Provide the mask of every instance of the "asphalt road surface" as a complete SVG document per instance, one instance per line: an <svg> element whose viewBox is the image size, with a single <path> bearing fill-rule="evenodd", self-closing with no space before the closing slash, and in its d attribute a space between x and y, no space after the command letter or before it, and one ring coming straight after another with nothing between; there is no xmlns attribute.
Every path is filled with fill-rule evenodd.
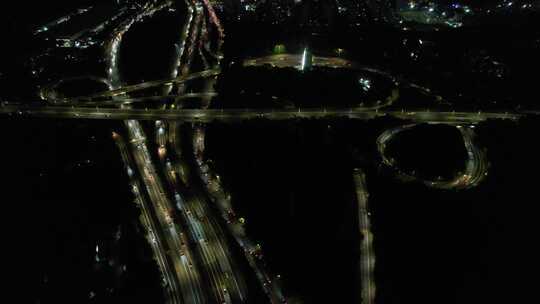
<svg viewBox="0 0 540 304"><path fill-rule="evenodd" d="M467 158L465 166L465 172L456 176L450 180L434 181L422 179L413 174L400 171L397 167L396 162L392 159L386 156L385 152L387 143L404 130L410 129L416 126L416 124L411 124L384 131L377 139L377 147L383 163L387 166L393 168L397 178L404 182L414 181L422 183L431 188L442 189L465 189L477 186L484 178L487 174L488 168L488 161L485 152L475 142L475 133L472 126L468 126L456 125L463 138L467 154Z"/></svg>

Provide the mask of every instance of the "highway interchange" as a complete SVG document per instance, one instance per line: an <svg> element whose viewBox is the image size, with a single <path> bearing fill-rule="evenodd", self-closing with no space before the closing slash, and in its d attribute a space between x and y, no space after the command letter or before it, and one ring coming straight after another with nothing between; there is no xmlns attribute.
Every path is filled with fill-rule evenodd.
<svg viewBox="0 0 540 304"><path fill-rule="evenodd" d="M475 137L474 126L470 126L454 125L459 130L464 142L467 153L467 158L465 166L465 171L448 180L425 180L411 173L400 171L395 160L386 155L386 146L395 136L404 131L415 127L416 123L386 130L377 138L377 148L383 164L394 169L397 178L404 182L416 181L422 183L428 187L439 189L465 189L475 187L483 180L488 173L488 163L485 151L478 146L475 141Z"/></svg>
<svg viewBox="0 0 540 304"><path fill-rule="evenodd" d="M150 209L157 216L153 223L149 216L145 222L150 232L153 227L159 226L161 234L153 234L156 240L162 238L157 244L166 243L171 250L167 251L174 267L161 266L162 272L167 280L171 303L244 303L248 302L244 276L240 271L234 256L230 252L226 237L219 223L209 208L209 204L203 193L195 187L190 174L186 174L184 155L178 142L178 136L167 137L167 124L160 120L156 120L155 129L156 149L159 165L154 165L145 133L138 120L129 119L125 121L128 137L132 144L131 155L136 167L140 174L151 202ZM185 80L204 76L210 72L189 73L196 46L204 46L204 36L200 32L204 9L209 12L209 19L221 34L221 29L208 1L188 3L188 25L183 28L189 30L189 34L182 35L182 39L190 38L179 44L177 58L174 63L178 69L172 76L179 75L179 81L165 82L164 94L168 94L174 89L183 97L186 86ZM118 50L122 42L123 36L134 22L125 22L123 27L117 30L108 46L109 81L111 93L95 97L112 97L113 104L130 91L154 86L153 82L129 88L120 88L122 76L118 68ZM150 7L136 18L140 20L165 6ZM120 103L120 111L132 111L130 103ZM163 256L162 248L154 246L156 256ZM173 135L179 133L179 125L173 124ZM271 303L283 303L287 301L283 298ZM211 92L201 98L212 96ZM166 182L162 183L162 176Z"/></svg>
<svg viewBox="0 0 540 304"><path fill-rule="evenodd" d="M127 119L146 120L174 120L188 122L202 122L225 121L236 122L249 119L262 118L277 120L284 120L302 118L329 119L342 117L352 119L369 120L377 117L390 116L395 118L417 122L456 124L475 124L491 119L503 119L518 120L528 114L537 114L533 113L523 114L519 113L497 112L446 112L428 111L424 109L412 110L367 110L360 108L339 108L317 109L309 108L287 109L154 109L82 107L48 106L41 106L37 107L16 105L5 105L0 107L0 113L9 116L28 116L33 117L101 119L123 120Z"/></svg>
<svg viewBox="0 0 540 304"><path fill-rule="evenodd" d="M377 106L350 108L247 109L207 109L216 93L212 91L213 83L220 72L218 68L225 31L209 0L186 0L187 17L176 47L177 52L170 79L151 81L133 85L124 85L119 67L119 50L124 36L134 24L143 22L157 12L171 6L172 1L158 1L146 4L137 13L125 18L116 28L104 44L107 79L97 79L107 86L108 90L90 95L71 98L56 98L55 90L65 79L44 86L41 91L43 102L39 105L26 105L2 102L0 106L0 114L8 116L124 120L125 132L115 132L112 136L117 145L129 177L135 200L141 211L141 222L146 229L148 240L161 271L168 303L250 303L245 276L238 266L241 260L232 254L227 233L245 253L243 257L254 273L271 303L286 303L287 299L282 289L279 276L272 274L265 262L261 247L246 234L243 218L236 215L231 203L231 197L224 188L218 173L210 166L205 156L205 123L216 121L234 122L249 119L285 120L303 118L325 119L344 118L366 120L387 116L405 120L413 123L383 132L377 140L377 146L383 163L395 170L396 177L404 182L416 181L437 189L465 189L477 186L487 173L488 166L485 152L476 146L474 130L469 126L490 119L520 119L525 114L489 112L442 112L423 109L390 109L396 98L388 98ZM429 181L399 170L394 161L385 155L386 144L399 133L420 123L440 123L454 125L462 134L468 156L465 172L448 181ZM353 174L358 200L360 231L362 236L360 269L362 302L368 304L374 303L375 298L373 237L370 226L368 196L364 173L359 167ZM300 67L301 55L282 54L245 60L244 65L249 66L268 64L277 67ZM354 68L355 64L340 58L314 56L312 64L327 67ZM130 93L154 87L161 87L163 96L131 97ZM174 106L189 98L197 98L202 106L198 109L184 109ZM191 80L202 80L206 83L202 92L189 91ZM147 137L144 126L145 121L154 121L154 136ZM151 108L136 108L139 102L153 102L157 104ZM197 55L204 67L195 67L193 63ZM217 32L217 41L211 41L209 31ZM184 137L191 138L191 144L180 141ZM172 104L160 104L165 99L173 100ZM67 20L61 18L54 22L59 24Z"/></svg>
<svg viewBox="0 0 540 304"><path fill-rule="evenodd" d="M242 277L238 272L238 267L233 267L232 255L226 251L228 247L223 243L227 239L222 235L218 234L216 225L198 197L191 197L178 189L174 175L167 167L168 162L161 164L165 177L169 184L167 189L159 174L157 166L154 165L143 128L137 120L126 120L127 133L133 144L132 155L146 187L155 214L165 240L172 252L170 255L174 266L173 271L166 269L165 277L176 277L176 280L170 280L168 287L171 291L180 290L181 297L170 297L169 301L173 303L246 303L246 289ZM134 22L152 14L171 3L166 3L160 6L149 7L138 15L136 20L127 22L117 31L109 44L109 69L109 80L113 91L120 86L122 76L118 68L118 58L117 54L124 35ZM158 154L160 158L166 157L166 152L163 142L158 148ZM156 135L158 143L163 138L163 128L158 126ZM112 97L124 95L126 91L116 90ZM174 204L170 197L170 189L174 189ZM122 105L124 109L130 105ZM199 23L201 18L196 19ZM189 15L194 11L190 10Z"/></svg>

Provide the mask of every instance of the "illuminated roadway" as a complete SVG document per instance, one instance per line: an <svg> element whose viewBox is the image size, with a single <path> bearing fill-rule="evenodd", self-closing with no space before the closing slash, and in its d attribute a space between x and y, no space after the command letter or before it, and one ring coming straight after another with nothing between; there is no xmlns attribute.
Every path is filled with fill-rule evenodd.
<svg viewBox="0 0 540 304"><path fill-rule="evenodd" d="M247 261L255 273L263 289L269 298L272 304L282 303L286 302L278 276L270 275L266 268L261 248L250 239L247 235L244 226L243 219L237 217L232 207L230 195L226 194L219 177L210 167L205 160L204 154L205 148L205 131L203 126L195 126L193 134L193 155L197 164L197 173L205 185L206 191L212 199L214 205L218 207L222 217L225 221L229 231L239 245L243 250Z"/></svg>
<svg viewBox="0 0 540 304"><path fill-rule="evenodd" d="M210 210L206 207L207 203L203 197L197 194L194 190L182 158L171 160L168 154L168 124L158 119L155 124L156 128L155 133L158 154L164 175L174 196L179 216L188 230L198 256L201 261L201 269L205 272L210 290L214 297L216 303L243 303L247 301L247 289L242 275L235 266L234 259L228 249L227 239L211 215ZM192 75L206 75L207 71L189 74L196 47L200 49L201 45L198 41L205 35L201 30L201 25L205 19L203 17L203 7L200 2L192 2L186 1L190 8L188 22L184 27L184 32L177 46L177 53L173 65L172 78L181 75L179 79L193 79ZM172 124L173 138L171 142L172 157L180 156L181 151L176 139L180 127L176 124ZM178 94L189 95L183 93L186 88L185 82L176 82ZM165 87L164 93L170 93L173 89L173 83ZM200 93L200 97L208 98L214 96L214 93ZM189 189L182 185L182 181L190 185ZM182 177L177 179L177 171L182 173Z"/></svg>
<svg viewBox="0 0 540 304"><path fill-rule="evenodd" d="M322 118L326 119L339 117L366 120L373 119L377 117L388 116L420 123L424 122L454 124L477 123L490 119L504 119L517 120L525 114L502 112L443 112L420 110L405 110L401 111L389 110L367 110L360 108L317 109L311 108L289 109L155 109L115 108L83 107L4 105L0 107L0 114L58 118L112 119L117 120L133 119L140 120L177 120L189 122L236 121L257 118L265 118L275 120L281 120L303 118Z"/></svg>
<svg viewBox="0 0 540 304"><path fill-rule="evenodd" d="M224 303L246 302L246 289L243 277L233 265L235 264L225 242L226 238L220 228L211 215L212 211L208 210L206 199L195 191L193 182L187 173L184 178L189 186L189 192L185 187L180 187L180 178L176 177L179 166L185 166L185 162L171 161L168 156L166 128L164 122L158 121L156 125L156 141L159 153L162 165L168 183L174 194L177 208L183 220L190 229L191 236L203 261L204 266L213 286L213 291L217 299ZM173 151L180 145L170 144L174 155L181 155L181 151ZM180 168L181 172L188 171L184 168Z"/></svg>
<svg viewBox="0 0 540 304"><path fill-rule="evenodd" d="M137 121L131 120L127 122L132 145L132 153L136 164L143 178L144 184L151 200L160 225L160 231L164 234L170 249L170 254L173 258L175 269L180 281L182 293L185 302L190 303L206 303L205 294L201 285L201 276L193 257L185 234L177 223L178 219L176 218L173 205L168 198L162 185L159 177L155 169L149 152L146 147L146 139L140 131L141 129Z"/></svg>
<svg viewBox="0 0 540 304"><path fill-rule="evenodd" d="M166 167L168 162L162 163L166 179L174 190L175 205L171 202L154 165L147 146L147 140L139 121L130 119L126 121L127 130L133 146L132 152L135 163L140 171L163 233L173 249L171 253L180 285L183 303L246 303L246 288L236 267L231 262L232 255L226 250L225 237L219 231L199 197L190 197L176 188L174 173ZM109 79L112 89L104 94L95 94L89 99L112 97L116 104L126 93L158 85L165 85L171 88L173 84L181 84L187 80L213 73L208 71L192 75L181 63L181 58L175 63L182 67L183 72L177 81L149 82L138 85L121 87L121 75L118 69L118 50L124 34L134 22L128 22L118 30L108 46ZM193 53L193 47L199 33L199 26L202 16L200 6L196 6L197 17L193 19L195 23L191 28L190 43L187 47L189 59ZM165 144L165 128L158 121L156 132L156 141L158 145L158 156L163 159L167 154ZM152 7L148 7L148 11L142 11L140 16L147 16L156 10ZM131 111L129 104L121 103L121 110Z"/></svg>
<svg viewBox="0 0 540 304"><path fill-rule="evenodd" d="M63 102L68 102L75 103L78 101L88 102L89 101L100 101L100 99L113 97L127 94L133 92L155 87L160 86L169 86L175 84L181 84L195 79L206 78L219 75L220 71L219 69L211 69L178 77L173 79L147 81L139 84L129 85L107 91L96 93L89 96L71 98L64 100L56 101L60 103Z"/></svg>
<svg viewBox="0 0 540 304"><path fill-rule="evenodd" d="M170 186L173 190L177 205L189 226L193 227L193 237L200 245L200 255L203 259L217 299L227 303L246 302L246 286L242 275L235 266L235 261L227 247L225 234L209 207L210 203L194 178L199 178L203 183L206 179L202 176L198 176L188 170L188 159L189 155L182 152L182 146L179 140L181 132L193 136L195 150L204 145L204 139L199 136L198 128L194 129L188 125L182 125L176 121L164 122L160 120L156 122L156 142L158 146L158 153L162 163L165 174ZM196 6L193 11L197 12L188 45L183 44L181 50L186 49L184 64L181 57L184 53L179 53L175 61L178 70L170 76L175 77L179 74L185 76L189 75L194 54L195 41L201 24L200 11ZM213 86L213 79L206 77L205 92L201 93L201 108L208 104L215 93L210 92ZM198 44L199 52L205 69L209 69L210 62L202 50L203 45ZM210 14L211 23L215 24L221 36L220 24L215 15ZM183 94L187 87L186 82L178 87L177 94ZM207 38L204 31L205 23L202 22L203 28L200 39L201 43ZM167 88L168 93L172 90L172 85ZM169 151L168 146L172 152L169 157ZM213 58L219 60L219 55Z"/></svg>
<svg viewBox="0 0 540 304"><path fill-rule="evenodd" d="M195 261L190 244L184 232L174 211L174 207L167 196L154 166L146 144L146 138L138 120L126 120L125 123L131 144L131 151L134 162L142 178L151 203L151 208L157 219L156 225L164 236L164 239L168 246L168 253L174 266L174 275L177 279L179 287L173 286L168 289L179 289L181 294L167 300L176 303L207 303L207 299L198 265ZM169 6L172 2L168 1L162 4L148 4L135 17L124 22L114 31L110 41L106 44L107 64L107 69L110 86L110 90L117 93L110 95L114 97L124 94L121 90L114 90L122 85L120 72L118 68L118 52L124 35L134 23L142 20L160 10ZM127 105L122 107L127 110Z"/></svg>
<svg viewBox="0 0 540 304"><path fill-rule="evenodd" d="M224 30L209 1L205 0L184 0L188 8L186 20L176 47L177 52L170 79L150 81L124 86L119 68L119 51L124 35L136 23L171 5L173 1L158 1L146 4L128 18L120 22L104 45L107 79L93 79L106 84L110 90L71 98L58 98L55 91L66 79L43 86L41 92L42 104L26 105L1 102L0 115L56 118L124 120L129 144L117 133L112 134L127 169L136 202L141 206L141 222L146 229L148 238L165 283L168 303L248 303L246 285L228 245L226 236L209 205L214 204L226 224L227 230L244 251L244 255L272 303L285 303L278 276L270 275L265 265L260 247L247 237L243 224L244 220L236 217L229 196L223 188L219 177L204 160L204 124L190 125L180 123L208 123L214 121L234 122L248 119L263 118L271 120L283 120L303 118L345 118L365 120L388 116L415 122L441 123L457 125L474 124L490 119L520 119L523 115L518 113L444 112L411 109L399 111L382 109L391 105L398 97L398 92L394 92L383 102L371 107L341 108L259 109L206 109L211 99L217 95L210 90L220 72L217 62L221 57ZM361 292L364 303L372 304L375 296L373 277L374 259L364 176L361 171L356 170L354 176L359 204L360 230L364 237L361 243L362 260L360 264L362 280ZM472 187L482 179L487 169L485 154L475 146L473 130L463 125L460 129L468 154L466 172L450 181L421 181L429 186L443 189ZM301 55L284 54L245 60L245 66L269 64L278 67L298 67L302 59ZM338 68L360 68L352 63L342 58L313 56L311 65ZM140 122L146 120L156 121L155 140L159 164L155 165L148 146L152 144L147 138ZM201 100L201 109L168 108L162 101L171 100L176 104L189 97ZM385 143L406 127L383 132L377 143L384 162L390 166L394 165L384 154ZM192 136L193 154L184 154L179 141L181 129ZM130 97L129 93L157 87L162 87L162 96ZM205 87L201 93L187 92L188 84L194 80L204 80ZM197 54L205 66L203 71L191 72L191 65ZM217 29L217 45L212 48L209 38L209 27ZM404 180L419 179L398 171L398 175ZM140 103L154 103L150 109L136 108ZM195 167L189 169L187 157L194 157ZM370 71L394 78L374 69L361 68ZM195 179L201 180L204 186L197 188Z"/></svg>
<svg viewBox="0 0 540 304"><path fill-rule="evenodd" d="M365 178L365 173L359 168L355 168L353 175L358 205L359 222L359 226L361 238L360 251L360 265L361 295L362 304L375 304L375 294L376 290L374 273L375 263L375 253L373 247L373 234L371 230L370 217L370 213L368 208L368 204L369 192L368 194Z"/></svg>
<svg viewBox="0 0 540 304"><path fill-rule="evenodd" d="M457 125L456 127L461 133L467 153L467 157L465 167L465 172L457 175L453 178L449 180L435 181L421 179L413 174L403 172L397 168L396 161L386 155L386 149L387 143L400 133L416 126L416 124L411 124L387 130L380 135L377 140L377 145L378 151L384 165L394 169L397 178L404 182L413 181L417 181L422 183L431 188L444 189L465 189L474 187L483 180L487 173L489 166L485 151L478 147L474 140L476 136L472 126L465 126Z"/></svg>
<svg viewBox="0 0 540 304"><path fill-rule="evenodd" d="M156 261L163 275L163 279L167 287L166 290L170 293L167 299L172 303L181 303L180 299L181 295L179 289L179 283L175 274L174 261L166 254L168 251L164 246L165 242L161 230L157 226L157 221L152 213L152 208L146 197L141 192L143 188L141 184L136 176L134 162L122 137L118 133L113 133L113 137L118 147L129 177L131 182L132 191L135 197L135 201L141 208L141 221L147 232L147 238L153 250Z"/></svg>

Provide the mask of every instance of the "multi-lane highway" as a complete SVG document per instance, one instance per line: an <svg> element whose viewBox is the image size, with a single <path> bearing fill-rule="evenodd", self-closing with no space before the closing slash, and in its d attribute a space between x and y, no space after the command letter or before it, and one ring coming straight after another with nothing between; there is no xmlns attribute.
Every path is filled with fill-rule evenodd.
<svg viewBox="0 0 540 304"><path fill-rule="evenodd" d="M136 165L142 175L146 189L165 238L174 250L172 257L180 286L183 302L188 303L245 303L247 299L247 292L243 277L235 263L233 255L230 253L225 236L214 219L203 198L179 184L180 179L176 178L175 168L168 157L167 144L167 126L161 121L157 121L155 137L157 156L160 160L161 166L154 165L145 133L138 120L127 120L126 125L133 147L131 152ZM196 18L186 18L194 24L187 26L190 39L187 45L187 63L182 62L183 53L179 53L176 62L180 73L179 81L159 84L167 86L163 93L169 93L174 83L179 85L178 92L182 94L184 80L194 79L194 74L189 74L189 67L199 35L201 20L203 16L201 6L195 5ZM123 28L119 29L109 45L109 80L113 94L107 93L106 96L113 97L113 102L117 103L122 96L132 89L138 90L141 86L134 86L126 91L126 86L119 89L122 77L118 68L117 53L124 34L133 23L127 22ZM131 104L122 103L121 110L130 110ZM141 16L149 15L154 9L150 6L147 12L142 12ZM163 175L167 183L165 187L161 180ZM153 82L142 86L154 86ZM105 97L97 93L94 97ZM189 10L187 14L192 14L193 10ZM173 149L178 145L172 145ZM203 71L200 75L207 73Z"/></svg>
<svg viewBox="0 0 540 304"><path fill-rule="evenodd" d="M216 293L216 298L226 302L231 301L235 302L248 300L244 297L246 293L243 276L235 265L235 260L227 248L225 233L211 209L205 189L197 185L205 185L207 173L197 175L198 170L192 170L188 169L188 163L194 163L188 159L195 155L196 164L201 164L196 151L204 150L204 138L200 128L195 128L170 119L168 123L161 121L156 121L156 141L163 166L163 170L176 199L177 205L184 215L186 222L193 227L201 227L197 231L193 231L194 236L201 239L200 255L208 267L207 271L212 282L216 287L223 286L223 293ZM193 20L192 31L188 43L182 46L188 50L184 53L180 52L175 62L178 66L178 71L173 73L173 77L180 75L187 76L191 71L193 58L196 53L201 57L205 69L212 68L212 60L219 60L219 55L221 43L217 44L216 56L206 57L203 47L211 54L215 52L208 51L206 42L207 36L205 19L201 19L200 7L194 6L196 14ZM280 293L278 298L275 292L266 287L276 285L265 272L261 272L259 259L259 268L255 267L256 275L261 278L263 289L268 292L271 303L282 303L286 300ZM201 98L201 108L208 106L213 93L211 91L213 79L206 76L203 93L208 95ZM194 154L183 153L180 140L181 134L192 135ZM255 258L259 253L255 245L246 247L242 245L246 242L240 242L241 247L246 251L249 265L256 265ZM216 27L221 38L223 34L219 21L209 8L210 23ZM183 83L177 87L177 94L183 94L189 87L189 83ZM228 205L228 216L234 212ZM208 2L203 2L206 8L211 7ZM222 299L228 295L228 301ZM232 234L236 239L235 229ZM200 37L197 45L196 37ZM202 25L200 36L198 32ZM199 51L195 52L195 45ZM230 221L230 216L225 219Z"/></svg>
<svg viewBox="0 0 540 304"><path fill-rule="evenodd" d="M156 169L146 143L147 139L143 129L137 120L126 120L125 123L131 144L131 152L135 164L142 178L145 192L147 193L151 203L150 208L155 215L157 228L163 236L168 248L167 253L174 267L174 275L177 279L181 298L179 303L205 303L209 301L206 287L197 261L193 251L192 245L182 224L182 220L175 211L174 205L167 194ZM151 15L160 10L169 6L172 2L168 1L161 4L156 3L147 5L133 18L127 20L116 29L106 45L109 83L112 92L122 86L122 76L118 67L118 52L124 36L135 22L140 22L146 17ZM117 94L112 94L113 100L126 93L121 92ZM122 108L128 109L130 105L122 105ZM155 255L164 254L160 252ZM154 250L161 250L159 247Z"/></svg>
<svg viewBox="0 0 540 304"><path fill-rule="evenodd" d="M166 253L170 251L165 248L166 243L158 222L149 201L143 190L140 179L140 175L136 173L136 167L123 138L118 133L113 133L113 137L118 147L127 172L130 179L132 191L135 197L135 201L141 209L141 222L147 233L147 238L152 249L157 263L160 268L162 275L168 294L167 299L169 303L182 303L180 290L180 286L174 265L174 258Z"/></svg>
<svg viewBox="0 0 540 304"><path fill-rule="evenodd" d="M156 121L156 139L163 169L170 188L174 195L180 214L191 231L194 242L198 243L198 251L211 285L215 300L220 303L242 303L247 301L247 288L245 282L244 275L240 272L234 257L230 251L225 234L209 206L205 196L197 188L197 181L192 180L195 176L189 173L186 157L182 152L182 147L179 140L182 128L181 124L176 122L166 123L162 121ZM193 24L189 26L191 32L182 39L188 39L187 43L181 43L175 62L176 69L172 76L181 75L180 77L189 76L195 55L199 55L207 70L211 61L205 55L202 49L205 45L204 41L207 37L206 20L203 16L203 6L210 13L212 7L208 3L192 2L191 6L195 16L191 19ZM183 94L188 87L188 83L179 83L176 89L177 94ZM201 100L208 100L213 96L213 92L208 92ZM215 26L220 24L210 20ZM171 91L173 87L171 86L167 91Z"/></svg>
<svg viewBox="0 0 540 304"><path fill-rule="evenodd" d="M104 44L107 78L85 77L106 84L108 90L85 96L64 98L58 88L66 79L43 86L41 104L17 104L6 102L0 103L0 115L15 117L40 117L124 120L128 145L118 133L113 134L128 173L137 204L141 206L141 222L146 229L148 238L165 283L168 303L250 303L245 277L238 266L238 258L231 253L226 232L232 237L244 252L244 257L261 284L271 303L286 303L278 276L272 275L266 267L260 247L247 236L243 218L238 217L232 207L231 198L224 189L219 176L208 164L204 155L205 132L203 124L218 120L229 122L260 118L275 120L310 118L326 119L339 118L366 120L388 116L418 123L441 123L454 125L459 128L464 140L468 155L465 173L447 181L426 181L397 170L394 162L385 155L386 143L409 126L388 130L378 138L377 144L384 163L396 169L397 175L402 181L417 180L431 187L443 189L461 189L476 186L486 174L488 165L484 152L475 145L473 130L466 126L490 119L521 119L522 113L475 112L444 112L421 109L389 110L399 95L396 90L382 102L374 106L349 108L249 109L207 109L216 93L211 90L219 69L224 33L221 23L209 0L186 0L187 14L178 43L170 79L150 81L132 85L123 84L119 63L119 52L124 36L134 24L144 21L163 9L171 7L173 1L156 1L143 5L135 14L117 14L114 19L122 19ZM373 275L375 259L372 246L373 236L371 232L367 192L364 174L359 168L354 173L358 201L361 241L361 295L363 303L374 304L375 288ZM268 64L277 67L301 67L302 55L284 54L245 60L245 67ZM310 65L334 68L360 69L384 75L396 83L396 78L377 70L359 66L343 58L312 56ZM150 88L161 88L162 96L133 97L128 94ZM200 109L181 109L182 100L194 97L200 101ZM155 121L155 135L147 138L143 125L145 120ZM193 92L200 87L189 87L193 80L204 80L202 92ZM151 103L157 104L149 109L135 107ZM192 142L182 143L181 138L190 138ZM191 147L192 151L183 152L182 147ZM194 62L202 62L201 66L194 68ZM74 39L86 33L81 31Z"/></svg>
<svg viewBox="0 0 540 304"><path fill-rule="evenodd" d="M177 177L178 171L186 172L186 163L183 158L175 159L175 155L182 155L181 151L175 151L177 146L171 144L169 149L164 148L169 145L166 127L163 122L158 121L156 131L157 150L164 149L165 153L160 153L162 168L167 180L170 191L174 194L175 202L180 216L188 229L199 256L203 260L202 269L206 272L216 299L221 303L241 303L246 301L246 289L243 276L234 265L236 264L227 244L227 239L208 206L206 199L197 190L190 174L185 174L186 183ZM169 157L168 151L172 152Z"/></svg>
<svg viewBox="0 0 540 304"><path fill-rule="evenodd" d="M146 139L138 121L130 120L126 122L131 140L132 146L131 152L139 171L143 179L146 191L148 193L152 203L152 207L157 216L160 226L160 230L165 236L175 263L175 269L181 285L182 295L185 302L190 303L207 303L206 294L202 279L201 273L197 266L191 245L181 227L180 223L181 221L176 214L174 205L169 198L154 165L146 144Z"/></svg>
<svg viewBox="0 0 540 304"><path fill-rule="evenodd" d="M174 195L179 214L190 232L192 242L197 245L196 249L203 269L209 282L210 288L216 302L223 303L241 303L247 301L247 289L243 275L239 271L233 256L230 252L226 237L208 207L204 196L200 195L194 188L195 184L190 180L192 179L181 151L181 146L178 139L180 135L180 125L174 122L170 124L159 120L156 123L156 143L164 174L170 190ZM212 7L198 1L186 2L189 8L187 21L180 41L177 45L177 51L173 66L172 77L186 78L198 73L190 74L193 60L196 54L202 57L206 70L210 65L202 50L207 28L205 15L203 13L205 7L209 13ZM188 87L186 82L177 82L176 93L182 96L191 95L183 93ZM215 93L199 93L201 98L205 99L213 97ZM172 84L165 88L165 92L170 93L174 88ZM179 98L174 101L179 102ZM167 134L171 134L170 138Z"/></svg>
<svg viewBox="0 0 540 304"><path fill-rule="evenodd" d="M303 118L318 118L322 119L341 118L368 120L379 117L388 116L420 123L472 124L482 122L491 119L504 119L517 120L526 115L520 113L498 112L440 112L433 110L427 111L423 109L405 109L401 111L389 110L366 110L362 108L330 108L326 109L316 108L280 109L156 109L114 108L93 107L37 106L8 105L0 106L0 114L11 116L25 116L59 118L108 119L119 120L131 119L142 120L175 120L187 122L202 122L225 121L235 122L248 119L263 118L274 120L283 120ZM537 114L533 112L527 114Z"/></svg>
<svg viewBox="0 0 540 304"><path fill-rule="evenodd" d="M282 303L286 302L286 298L283 293L279 277L270 274L265 264L261 248L247 236L242 218L237 217L231 203L231 197L224 190L218 174L214 172L208 164L204 156L205 148L205 129L201 126L196 126L193 133L193 155L197 164L197 173L205 185L205 189L220 212L227 225L229 232L244 251L246 259L256 275L263 289L273 304Z"/></svg>

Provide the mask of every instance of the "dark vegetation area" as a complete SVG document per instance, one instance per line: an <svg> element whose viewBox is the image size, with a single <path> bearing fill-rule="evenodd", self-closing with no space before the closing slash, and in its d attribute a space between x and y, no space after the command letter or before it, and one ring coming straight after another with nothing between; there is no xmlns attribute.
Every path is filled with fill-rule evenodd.
<svg viewBox="0 0 540 304"><path fill-rule="evenodd" d="M383 102L392 95L396 85L389 79L363 71L358 71L346 69L315 67L308 71L299 72L295 67L274 69L270 66L254 67L245 67L235 66L228 69L221 76L216 86L216 91L220 94L213 106L219 108L317 108L326 107L330 108L365 107L373 106ZM361 81L365 81L365 87L362 86Z"/></svg>
<svg viewBox="0 0 540 304"><path fill-rule="evenodd" d="M5 148L1 150L3 167L2 185L4 208L4 231L10 231L9 253L13 255L13 263L18 266L13 283L31 297L32 303L52 303L65 302L78 303L97 302L101 303L148 302L159 301L162 297L158 270L138 219L139 211L134 203L129 187L128 179L116 146L110 137L110 130L118 125L95 121L59 121L36 119L4 119L0 121Z"/></svg>
<svg viewBox="0 0 540 304"><path fill-rule="evenodd" d="M334 299L351 304L358 295L358 279L359 241L356 204L351 169L358 166L366 169L375 239L377 296L379 303L433 303L472 303L485 299L495 302L528 298L533 291L527 278L528 266L534 263L534 255L527 252L537 227L531 213L534 209L534 174L540 167L534 156L538 151L526 142L537 126L538 120L526 119L521 122L490 121L477 127L480 144L487 149L491 165L488 177L476 188L462 191L430 189L420 184L399 182L389 170L379 166L374 140L382 131L399 123L389 119L379 119L365 123L345 120L323 122L302 120L285 124L261 120L237 124L214 124L210 126L207 145L208 155L229 190L239 214L246 217L248 230L261 244L271 267L281 273L289 294L298 296L308 303L324 303ZM429 129L428 134L441 137L430 144L436 145L449 136L448 152L431 146L440 159L452 159L455 155L456 134L442 128ZM443 162L431 169L441 175L454 169L452 162ZM424 147L411 146L407 150L421 154ZM426 159L417 165L426 167L430 160Z"/></svg>
<svg viewBox="0 0 540 304"><path fill-rule="evenodd" d="M467 160L467 154L461 133L455 127L447 125L434 125L422 124L403 131L387 144L387 155L395 160L399 169L409 174L415 171L415 175L417 175L424 179L431 180L443 179L448 180L454 178L458 173L465 171L465 164Z"/></svg>

